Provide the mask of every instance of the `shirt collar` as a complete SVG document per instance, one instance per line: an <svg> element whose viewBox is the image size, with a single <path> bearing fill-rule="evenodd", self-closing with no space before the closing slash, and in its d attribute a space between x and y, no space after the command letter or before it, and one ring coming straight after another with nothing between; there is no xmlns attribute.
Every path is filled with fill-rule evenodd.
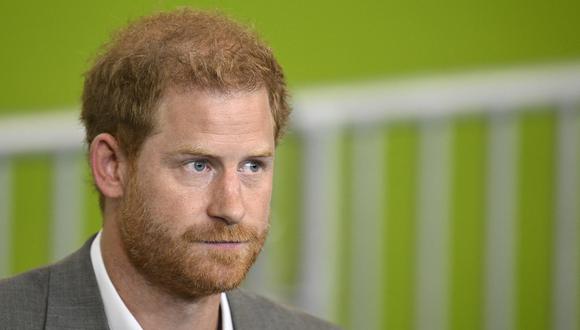
<svg viewBox="0 0 580 330"><path fill-rule="evenodd" d="M102 299L110 330L142 330L142 328L123 302L113 285L109 277L104 264L100 247L101 233L100 230L91 245L90 255L97 282ZM220 293L220 309L222 325L222 330L233 330L233 324L231 314L227 297L225 293Z"/></svg>

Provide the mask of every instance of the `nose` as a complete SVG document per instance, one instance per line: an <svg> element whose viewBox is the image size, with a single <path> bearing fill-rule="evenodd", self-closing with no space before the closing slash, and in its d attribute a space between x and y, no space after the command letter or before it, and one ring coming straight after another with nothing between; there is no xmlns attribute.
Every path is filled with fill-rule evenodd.
<svg viewBox="0 0 580 330"><path fill-rule="evenodd" d="M223 222L228 225L233 225L239 223L243 218L245 214L245 207L242 195L242 188L240 179L235 171L230 172L224 171L213 184L211 196L211 200L208 206L208 215L213 219Z"/></svg>

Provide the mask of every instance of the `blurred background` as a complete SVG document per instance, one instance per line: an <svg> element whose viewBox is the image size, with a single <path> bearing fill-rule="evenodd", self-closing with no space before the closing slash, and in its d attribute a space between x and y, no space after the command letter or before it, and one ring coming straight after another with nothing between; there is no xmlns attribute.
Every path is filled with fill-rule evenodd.
<svg viewBox="0 0 580 330"><path fill-rule="evenodd" d="M580 329L580 138L580 1L501 1L471 2L444 0L436 2L344 1L84 1L49 1L0 1L0 258L0 278L51 262L73 251L101 226L96 196L92 190L77 120L83 76L96 52L112 31L141 15L185 5L201 8L219 9L255 27L271 45L286 72L294 98L295 111L291 132L278 148L271 236L263 253L244 285L279 301L293 304L350 329L521 329Z"/></svg>

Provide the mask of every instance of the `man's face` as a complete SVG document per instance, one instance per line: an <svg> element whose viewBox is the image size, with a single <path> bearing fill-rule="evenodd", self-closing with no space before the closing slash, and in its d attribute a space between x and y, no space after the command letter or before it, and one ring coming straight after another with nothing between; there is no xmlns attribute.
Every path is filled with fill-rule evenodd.
<svg viewBox="0 0 580 330"><path fill-rule="evenodd" d="M130 173L121 208L120 225L123 244L131 262L150 283L178 296L192 298L229 290L239 285L264 244L269 224L269 208L271 196L275 146L273 121L266 91L262 90L224 94L193 91L181 92L169 91L158 109L157 125L152 135L145 141Z"/></svg>

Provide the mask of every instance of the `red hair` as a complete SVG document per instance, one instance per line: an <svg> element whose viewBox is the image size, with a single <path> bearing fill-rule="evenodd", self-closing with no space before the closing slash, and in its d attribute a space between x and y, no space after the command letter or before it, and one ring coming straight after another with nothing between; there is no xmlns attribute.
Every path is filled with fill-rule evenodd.
<svg viewBox="0 0 580 330"><path fill-rule="evenodd" d="M155 126L155 116L160 100L169 88L194 89L225 92L234 91L252 91L263 87L267 90L275 126L275 140L279 140L285 128L290 111L284 75L270 48L263 43L255 32L221 14L189 9L181 9L139 19L117 33L104 49L86 75L83 94L81 119L86 129L86 141L89 145L99 133L108 133L114 136L129 159L134 159L138 154L140 148Z"/></svg>

